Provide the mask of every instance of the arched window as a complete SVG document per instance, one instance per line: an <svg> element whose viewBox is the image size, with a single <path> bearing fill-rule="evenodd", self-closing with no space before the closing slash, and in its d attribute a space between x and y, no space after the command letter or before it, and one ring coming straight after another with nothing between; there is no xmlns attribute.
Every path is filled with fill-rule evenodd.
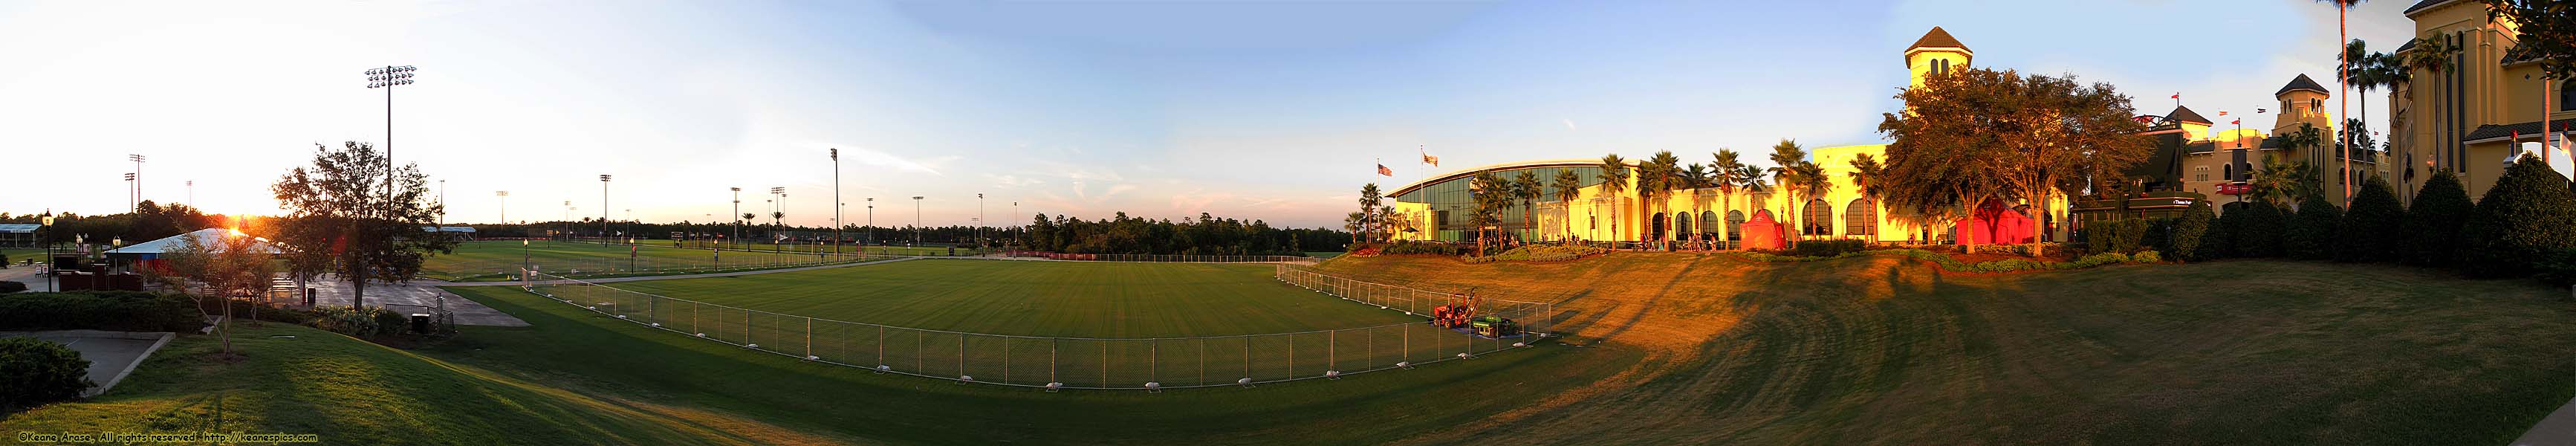
<svg viewBox="0 0 2576 446"><path fill-rule="evenodd" d="M1806 204L1801 222L1803 235L1831 235L1832 214L1830 205L1822 199L1814 199Z"/></svg>
<svg viewBox="0 0 2576 446"><path fill-rule="evenodd" d="M2576 111L2576 80L2570 80L2560 86L2559 99L2558 111Z"/></svg>
<svg viewBox="0 0 2576 446"><path fill-rule="evenodd" d="M1864 198L1854 200L1848 204L1845 212L1846 234L1860 236L1877 236L1877 218L1873 201Z"/></svg>
<svg viewBox="0 0 2576 446"><path fill-rule="evenodd" d="M1686 211L1677 213L1673 217L1673 231L1671 237L1674 240L1688 240L1692 227L1692 213Z"/></svg>
<svg viewBox="0 0 2576 446"><path fill-rule="evenodd" d="M1702 232L1714 235L1719 227L1723 224L1719 218L1718 214L1713 211L1702 211L1700 214L1700 223L1698 226Z"/></svg>
<svg viewBox="0 0 2576 446"><path fill-rule="evenodd" d="M1741 239L1743 225L1748 219L1742 211L1732 210L1726 214L1726 221L1725 225L1728 235L1727 240L1733 241Z"/></svg>
<svg viewBox="0 0 2576 446"><path fill-rule="evenodd" d="M2222 173L2224 181L2234 181L2236 178L2234 170L2234 163L2230 163L2223 166Z"/></svg>

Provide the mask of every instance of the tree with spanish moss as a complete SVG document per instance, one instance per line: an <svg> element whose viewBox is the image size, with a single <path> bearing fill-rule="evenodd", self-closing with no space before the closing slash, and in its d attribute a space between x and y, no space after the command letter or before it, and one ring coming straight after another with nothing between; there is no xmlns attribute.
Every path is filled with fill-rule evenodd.
<svg viewBox="0 0 2576 446"><path fill-rule="evenodd" d="M406 164L398 168L371 145L352 141L337 150L318 144L310 166L295 167L271 186L272 192L291 221L290 230L280 231L277 241L289 250L311 253L329 252L337 257L332 263L288 262L299 277L329 272L348 278L353 288L352 307L363 307L365 292L371 280L401 283L417 277L426 256L453 252L456 241L424 231L444 209L430 201L426 177L416 165ZM389 176L394 179L390 191L382 187Z"/></svg>

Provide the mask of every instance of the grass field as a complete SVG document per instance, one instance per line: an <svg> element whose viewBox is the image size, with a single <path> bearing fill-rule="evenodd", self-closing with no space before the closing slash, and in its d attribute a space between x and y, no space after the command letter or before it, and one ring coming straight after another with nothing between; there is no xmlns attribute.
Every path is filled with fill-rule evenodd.
<svg viewBox="0 0 2576 446"><path fill-rule="evenodd" d="M504 280L526 261L549 274L601 277L692 273L729 270L761 269L811 264L828 258L812 254L734 251L715 252L707 249L685 249L667 246L581 243L552 241L533 241L523 248L519 241L475 241L459 244L452 254L433 256L424 261L423 277L444 280Z"/></svg>
<svg viewBox="0 0 2576 446"><path fill-rule="evenodd" d="M1922 261L1878 256L1820 262L1767 264L1716 255L1621 253L1569 263L1465 265L1450 259L1389 257L1339 259L1324 266L1342 274L1426 282L1560 302L1579 341L1646 354L1624 372L1543 404L1514 409L1466 428L1416 439L1434 443L1465 443L1493 437L1540 443L1931 444L2504 444L2576 394L2576 313L2563 294L2522 280L2470 281L2403 267L2272 261L2128 266L2016 275L1941 273Z"/></svg>
<svg viewBox="0 0 2576 446"><path fill-rule="evenodd" d="M258 327L237 326L232 342L243 357L235 362L214 359L221 346L213 336L188 335L163 348L111 392L84 402L56 404L0 417L0 433L173 433L218 432L316 434L322 444L844 444L848 439L651 401L595 397L313 329L274 323Z"/></svg>
<svg viewBox="0 0 2576 446"><path fill-rule="evenodd" d="M536 291L643 323L653 323L677 332L670 336L696 335L795 357L935 377L975 376L977 381L1033 386L1055 383L1078 388L1137 388L1151 382L1170 387L1231 384L1242 378L1262 382L1321 377L1329 371L1354 373L1447 359L1462 353L1493 354L1534 338L1489 339L1431 327L1424 318L1325 296L1276 282L1265 265L933 259L750 276L614 283L615 289L581 285L540 285Z"/></svg>
<svg viewBox="0 0 2576 446"><path fill-rule="evenodd" d="M1323 296L1274 281L1271 265L1182 264L924 259L867 266L744 276L616 283L617 288L703 302L812 317L909 327L1008 335L1127 338L1203 336L1274 333L1420 322L1421 318Z"/></svg>

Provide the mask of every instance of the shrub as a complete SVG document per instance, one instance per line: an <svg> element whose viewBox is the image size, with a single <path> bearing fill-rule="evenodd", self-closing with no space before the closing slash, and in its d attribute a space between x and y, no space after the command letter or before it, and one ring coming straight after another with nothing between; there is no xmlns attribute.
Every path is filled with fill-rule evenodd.
<svg viewBox="0 0 2576 446"><path fill-rule="evenodd" d="M2460 232L2473 208L2464 188L2455 175L2446 169L2436 172L2422 187L2405 213L2406 218L2400 224L2400 247L2405 259L2412 264L2441 267L2453 265L2456 260L2461 244Z"/></svg>
<svg viewBox="0 0 2576 446"><path fill-rule="evenodd" d="M405 323L403 315L379 308L355 309L348 307L325 307L313 312L309 320L305 324L316 328L361 338L392 335L400 333L404 328Z"/></svg>
<svg viewBox="0 0 2576 446"><path fill-rule="evenodd" d="M2535 278L2545 283L2558 287L2576 286L2576 249L2564 249L2549 252L2534 264Z"/></svg>
<svg viewBox="0 0 2576 446"><path fill-rule="evenodd" d="M2143 263L2159 263L2164 261L2162 257L2157 251L2150 250L2136 253L2130 257L2130 262Z"/></svg>
<svg viewBox="0 0 2576 446"><path fill-rule="evenodd" d="M2305 260L2330 260L2333 256L2334 236L2342 218L2341 209L2331 200L2320 194L2310 196L2301 202L2287 229L2283 244L2285 252L2290 257Z"/></svg>
<svg viewBox="0 0 2576 446"><path fill-rule="evenodd" d="M1384 245L1381 249L1382 254L1397 255L1417 254L1440 255L1447 255L1451 256L1460 255L1464 250L1461 246L1455 245L1431 242L1399 241Z"/></svg>
<svg viewBox="0 0 2576 446"><path fill-rule="evenodd" d="M1836 240L1819 240L1798 242L1786 252L1791 256L1833 256L1845 253L1861 251L1867 249L1867 243L1862 240L1840 239Z"/></svg>
<svg viewBox="0 0 2576 446"><path fill-rule="evenodd" d="M2259 201L2250 202L2238 211L2245 214L2245 219L2234 235L2236 242L2236 254L2241 257L2280 257L2283 253L2283 240L2288 225L2286 218L2277 206L2268 202Z"/></svg>
<svg viewBox="0 0 2576 446"><path fill-rule="evenodd" d="M77 398L80 393L95 385L85 377L91 361L83 359L78 352L56 343L29 338L0 338L0 410L12 410Z"/></svg>
<svg viewBox="0 0 2576 446"><path fill-rule="evenodd" d="M2576 247L2576 196L2569 195L2566 177L2560 176L2535 156L2525 155L2503 173L2476 205L2460 232L2465 242L2458 263L2470 275L2480 277L2519 277L2531 274L2533 265L2546 253Z"/></svg>
<svg viewBox="0 0 2576 446"><path fill-rule="evenodd" d="M2170 254L2177 260L2197 259L2206 236L2210 231L2215 216L2210 204L2205 201L2198 201L2184 211L2182 216L2171 220L2166 228L2166 235L2162 243L2154 245L2157 251Z"/></svg>
<svg viewBox="0 0 2576 446"><path fill-rule="evenodd" d="M2125 253L2138 250L2142 245L2151 222L2143 219L2122 219L2088 222L2084 227L2089 251L2096 253Z"/></svg>
<svg viewBox="0 0 2576 446"><path fill-rule="evenodd" d="M119 291L93 292L48 292L0 294L0 331L17 331L87 329L118 331L171 332L194 331L203 326L203 320L192 299L182 295Z"/></svg>
<svg viewBox="0 0 2576 446"><path fill-rule="evenodd" d="M25 283L13 281L0 281L0 294L22 292L28 289Z"/></svg>
<svg viewBox="0 0 2576 446"><path fill-rule="evenodd" d="M2207 232L2203 234L2201 244L2188 259L2202 261L2237 257L2235 235L2242 230L2245 214L2242 207L2238 207L2222 215L2218 215L2211 223Z"/></svg>
<svg viewBox="0 0 2576 446"><path fill-rule="evenodd" d="M2389 184L2382 178L2374 176L2364 181L2355 194L2350 207L2337 227L2333 252L2335 260L2345 262L2390 262L2400 258L2398 254L2398 241L2408 236L2401 232L2405 209L2395 196Z"/></svg>

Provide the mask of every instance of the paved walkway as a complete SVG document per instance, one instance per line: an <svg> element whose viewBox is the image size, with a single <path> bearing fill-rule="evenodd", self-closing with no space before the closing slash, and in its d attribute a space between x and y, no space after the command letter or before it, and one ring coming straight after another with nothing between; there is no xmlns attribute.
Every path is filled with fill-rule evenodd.
<svg viewBox="0 0 2576 446"><path fill-rule="evenodd" d="M89 330L63 330L30 332L0 332L0 338L17 337L30 337L64 345L80 353L83 359L91 361L86 373L88 379L98 385L80 394L85 398L106 392L134 370L138 364L162 347L174 337L171 332L120 332Z"/></svg>
<svg viewBox="0 0 2576 446"><path fill-rule="evenodd" d="M609 283L660 280L670 280L737 276L793 272L889 263L919 259L919 257L899 257L883 260L790 268L727 272L671 275L619 277L615 278L582 279L577 282L596 283ZM449 282L429 280L411 282L415 285L434 286L519 286L522 282L514 281L476 282ZM555 285L576 283L574 280L548 280L533 282L537 285Z"/></svg>
<svg viewBox="0 0 2576 446"><path fill-rule="evenodd" d="M45 277L36 275L39 267L28 265L12 265L6 269L0 269L0 281L14 281L24 283L29 287L27 291L34 292L51 291Z"/></svg>
<svg viewBox="0 0 2576 446"><path fill-rule="evenodd" d="M2510 444L2516 446L2576 446L2576 401L2570 401L2539 421L2524 434Z"/></svg>
<svg viewBox="0 0 2576 446"><path fill-rule="evenodd" d="M462 325L515 327L529 326L527 322L471 300L456 296L427 283L417 281L405 284L372 281L366 289L366 304L405 314L423 312L429 308L443 308L453 313L457 324ZM318 280L306 284L316 290L315 304L322 306L350 306L355 289L348 282L337 280Z"/></svg>

